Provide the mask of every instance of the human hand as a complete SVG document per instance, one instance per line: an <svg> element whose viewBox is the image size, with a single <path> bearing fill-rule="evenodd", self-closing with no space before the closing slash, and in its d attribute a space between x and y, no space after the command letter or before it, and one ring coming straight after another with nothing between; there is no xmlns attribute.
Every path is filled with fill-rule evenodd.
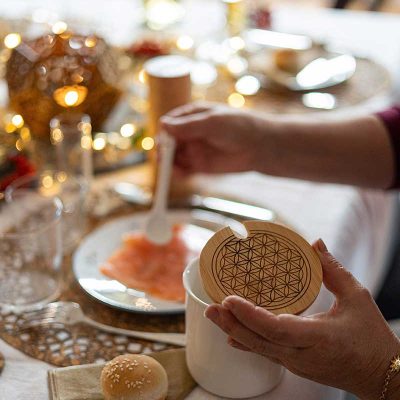
<svg viewBox="0 0 400 400"><path fill-rule="evenodd" d="M266 120L250 112L234 109L221 104L213 103L193 103L178 108L165 115L161 120L161 126L171 135L175 137L177 143L175 165L180 172L187 174L199 172L208 173L240 172L260 169L260 164L265 162L268 157L263 143Z"/></svg>
<svg viewBox="0 0 400 400"><path fill-rule="evenodd" d="M277 316L237 296L228 296L221 305L210 305L206 311L206 316L228 334L228 343L238 349L258 353L284 366L292 372L300 376L323 384L340 388L353 393L362 399L378 399L382 390L387 370L392 357L400 352L400 342L388 326L368 291L328 252L323 242L319 240L314 246L322 263L324 284L336 297L330 311L305 317L285 314ZM396 375L389 386L388 399L400 399L400 378Z"/></svg>

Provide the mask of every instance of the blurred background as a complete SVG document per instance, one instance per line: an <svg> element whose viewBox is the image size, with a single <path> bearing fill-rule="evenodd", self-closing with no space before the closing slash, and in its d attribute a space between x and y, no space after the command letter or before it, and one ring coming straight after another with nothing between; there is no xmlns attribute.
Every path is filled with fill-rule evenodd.
<svg viewBox="0 0 400 400"><path fill-rule="evenodd" d="M157 56L176 55L185 57L191 64L191 99L221 101L238 108L248 107L271 113L300 114L335 111L344 113L380 109L397 99L397 72L400 61L400 51L395 44L398 33L396 18L390 15L400 10L400 2L395 0L375 1L271 0L267 1L249 0L150 0L82 1L5 0L0 5L0 125L2 153L0 172L20 168L20 173L58 169L90 178L92 174L143 162L153 150L157 116L153 116L144 69L145 62ZM28 163L17 167L5 162L6 146L23 154ZM334 68L334 73L326 77L326 66L322 59ZM2 180L0 190L4 190L12 176ZM345 7L351 11L332 10Z"/></svg>

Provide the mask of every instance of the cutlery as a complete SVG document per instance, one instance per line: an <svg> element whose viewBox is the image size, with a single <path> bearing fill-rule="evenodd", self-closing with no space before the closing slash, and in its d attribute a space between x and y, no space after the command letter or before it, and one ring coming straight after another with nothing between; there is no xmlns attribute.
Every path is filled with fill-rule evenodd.
<svg viewBox="0 0 400 400"><path fill-rule="evenodd" d="M206 196L194 195L189 198L189 202L192 207L204 208L204 209L238 216L245 218L269 221L273 221L276 217L274 212L268 209L261 207L246 204L234 201L214 197Z"/></svg>
<svg viewBox="0 0 400 400"><path fill-rule="evenodd" d="M181 333L158 333L137 331L118 328L97 322L91 319L84 314L79 304L72 302L52 302L40 309L28 312L22 314L24 318L24 322L17 328L17 333L34 327L44 327L50 325L55 325L59 324L66 325L74 325L79 323L83 323L108 333L122 335L157 342L181 346L185 346L185 335Z"/></svg>
<svg viewBox="0 0 400 400"><path fill-rule="evenodd" d="M228 200L211 196L193 195L180 200L175 200L171 205L175 207L187 207L200 208L209 211L219 212L233 216L244 218L263 220L272 221L276 219L275 213L267 208L251 205L236 201ZM121 182L114 185L114 191L122 197L125 201L136 204L147 205L151 203L151 194L147 191L132 183L125 182Z"/></svg>
<svg viewBox="0 0 400 400"><path fill-rule="evenodd" d="M245 31L243 36L245 41L251 44L252 43L262 46L266 47L279 48L291 49L296 50L306 50L311 48L313 43L311 38L307 36L291 34L259 29L252 29Z"/></svg>
<svg viewBox="0 0 400 400"><path fill-rule="evenodd" d="M338 101L337 97L330 93L314 92L309 92L302 95L302 102L305 107L318 109L331 110L338 106Z"/></svg>
<svg viewBox="0 0 400 400"><path fill-rule="evenodd" d="M145 224L145 234L148 240L156 244L161 245L168 243L172 237L172 228L167 216L167 201L169 190L171 173L175 147L175 142L173 138L164 132L159 135L160 141L160 151L161 161L158 168L157 185L153 205L148 218Z"/></svg>
<svg viewBox="0 0 400 400"><path fill-rule="evenodd" d="M152 195L150 191L146 190L139 186L135 184L127 182L119 182L114 184L113 189L122 199L128 202L138 205L147 206L151 204L152 199Z"/></svg>
<svg viewBox="0 0 400 400"><path fill-rule="evenodd" d="M288 81L288 87L293 90L309 90L323 88L337 84L350 78L354 73L356 69L356 61L354 57L346 54L343 54L330 59L322 58L317 58L309 63L297 74L295 78Z"/></svg>

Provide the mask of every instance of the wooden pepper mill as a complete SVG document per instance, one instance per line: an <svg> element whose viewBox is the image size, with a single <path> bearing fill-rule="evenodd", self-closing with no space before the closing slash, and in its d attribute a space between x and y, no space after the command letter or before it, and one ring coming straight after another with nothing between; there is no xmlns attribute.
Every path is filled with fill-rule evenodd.
<svg viewBox="0 0 400 400"><path fill-rule="evenodd" d="M190 76L191 60L185 57L181 56L170 55L157 57L150 60L144 65L149 92L148 98L149 100L148 123L149 136L153 137L156 140L159 129L159 119L166 113L179 106L189 103L191 100L191 81ZM157 175L157 152L155 148L149 154L151 166L153 171L152 178L151 187L154 188L155 179ZM172 191L174 191L174 186L172 181L171 184Z"/></svg>

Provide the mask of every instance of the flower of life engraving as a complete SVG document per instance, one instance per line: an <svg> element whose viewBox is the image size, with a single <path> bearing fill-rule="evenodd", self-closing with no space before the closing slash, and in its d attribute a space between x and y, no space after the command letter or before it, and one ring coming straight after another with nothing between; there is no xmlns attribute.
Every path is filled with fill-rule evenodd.
<svg viewBox="0 0 400 400"><path fill-rule="evenodd" d="M213 257L212 266L212 273L215 281L226 296L234 294L238 295L252 302L256 305L272 310L279 309L290 306L302 298L307 291L311 281L311 269L309 261L299 246L290 240L274 232L252 231L246 239L239 239L235 236L230 237L220 244Z"/></svg>

